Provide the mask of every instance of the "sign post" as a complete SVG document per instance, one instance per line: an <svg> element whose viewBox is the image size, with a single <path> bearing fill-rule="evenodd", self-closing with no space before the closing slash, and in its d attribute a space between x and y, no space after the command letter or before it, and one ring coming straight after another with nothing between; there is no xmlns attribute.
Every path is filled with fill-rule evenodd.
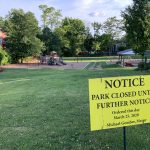
<svg viewBox="0 0 150 150"><path fill-rule="evenodd" d="M149 74L144 76L137 76L117 77L107 78L89 79L89 88L90 110L90 119L91 131L106 129L113 128L123 127L123 131L124 149L126 149L126 138L125 127L128 126L136 125L141 124L150 123L150 110L149 112L150 104L150 78Z"/></svg>
<svg viewBox="0 0 150 150"><path fill-rule="evenodd" d="M124 150L126 150L126 127L123 127L123 140Z"/></svg>

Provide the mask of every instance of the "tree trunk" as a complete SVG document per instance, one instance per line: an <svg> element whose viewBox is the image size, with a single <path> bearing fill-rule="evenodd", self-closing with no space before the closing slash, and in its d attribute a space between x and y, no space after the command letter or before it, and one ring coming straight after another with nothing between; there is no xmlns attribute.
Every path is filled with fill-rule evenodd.
<svg viewBox="0 0 150 150"><path fill-rule="evenodd" d="M147 57L145 57L145 64L147 64Z"/></svg>
<svg viewBox="0 0 150 150"><path fill-rule="evenodd" d="M21 65L23 62L23 58L21 58Z"/></svg>

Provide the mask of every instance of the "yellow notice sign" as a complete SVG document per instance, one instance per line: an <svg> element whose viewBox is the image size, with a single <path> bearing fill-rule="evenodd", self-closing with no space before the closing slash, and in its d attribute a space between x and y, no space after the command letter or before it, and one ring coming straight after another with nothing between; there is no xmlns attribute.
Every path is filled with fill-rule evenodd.
<svg viewBox="0 0 150 150"><path fill-rule="evenodd" d="M99 130L103 129L114 128L139 124L150 123L150 76L148 75L146 76L137 76L119 77L107 78L93 79L89 79L89 88L90 110L90 114L91 130Z"/></svg>

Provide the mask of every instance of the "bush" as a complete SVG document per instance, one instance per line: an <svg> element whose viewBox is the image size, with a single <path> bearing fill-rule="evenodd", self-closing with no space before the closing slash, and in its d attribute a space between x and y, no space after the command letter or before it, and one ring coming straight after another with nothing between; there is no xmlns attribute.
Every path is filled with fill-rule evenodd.
<svg viewBox="0 0 150 150"><path fill-rule="evenodd" d="M3 51L2 47L0 47L0 65L5 65L9 63L10 61L10 57L8 53L4 50Z"/></svg>
<svg viewBox="0 0 150 150"><path fill-rule="evenodd" d="M0 66L2 64L3 56L3 55L0 50Z"/></svg>
<svg viewBox="0 0 150 150"><path fill-rule="evenodd" d="M149 70L150 68L150 63L146 63L144 66L144 70Z"/></svg>
<svg viewBox="0 0 150 150"><path fill-rule="evenodd" d="M144 62L140 62L138 65L139 70L140 69L144 69Z"/></svg>
<svg viewBox="0 0 150 150"><path fill-rule="evenodd" d="M150 63L148 63L140 62L138 65L138 69L143 70L149 70L150 68Z"/></svg>
<svg viewBox="0 0 150 150"><path fill-rule="evenodd" d="M117 61L116 64L121 65L121 61Z"/></svg>

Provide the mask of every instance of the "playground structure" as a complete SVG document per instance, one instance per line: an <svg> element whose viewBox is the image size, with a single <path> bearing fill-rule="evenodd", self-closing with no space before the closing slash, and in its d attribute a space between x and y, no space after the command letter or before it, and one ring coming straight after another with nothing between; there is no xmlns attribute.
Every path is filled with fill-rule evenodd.
<svg viewBox="0 0 150 150"><path fill-rule="evenodd" d="M60 65L66 65L66 63L64 63L62 57L61 57L56 53L58 52L52 51L48 57L48 55L44 56L40 56L40 64L56 65L62 66Z"/></svg>

